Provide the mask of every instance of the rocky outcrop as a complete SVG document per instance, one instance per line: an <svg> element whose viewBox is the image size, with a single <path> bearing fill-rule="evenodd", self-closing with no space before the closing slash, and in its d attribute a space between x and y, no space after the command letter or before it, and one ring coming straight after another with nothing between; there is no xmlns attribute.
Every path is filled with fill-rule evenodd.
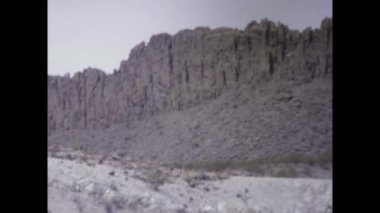
<svg viewBox="0 0 380 213"><path fill-rule="evenodd" d="M98 69L88 68L72 77L48 76L48 134L74 129L95 129L105 127L112 124L128 122L162 112L183 110L200 104L217 97L227 90L238 87L244 84L260 84L267 81L279 79L308 81L317 78L332 78L332 20L327 18L322 21L320 29L306 29L301 32L293 30L282 24L276 24L266 19L258 23L253 21L243 30L237 30L226 28L219 28L212 30L206 27L199 27L192 30L183 30L172 36L168 34L160 34L152 36L148 44L142 43L132 49L128 60L121 62L120 68L113 73L108 75Z"/></svg>

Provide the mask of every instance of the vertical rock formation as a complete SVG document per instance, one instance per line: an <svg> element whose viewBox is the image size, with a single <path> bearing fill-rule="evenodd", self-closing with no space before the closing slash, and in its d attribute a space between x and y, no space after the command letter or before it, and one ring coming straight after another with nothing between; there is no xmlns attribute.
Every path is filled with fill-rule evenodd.
<svg viewBox="0 0 380 213"><path fill-rule="evenodd" d="M152 36L147 44L143 42L132 49L128 60L121 62L120 68L113 73L108 75L98 69L88 68L72 77L48 76L48 133L62 132L72 129L91 129L102 128L115 123L130 122L136 119L166 111L174 111L186 109L217 97L225 91L243 84L258 84L271 80L281 79L290 80L310 80L316 78L332 78L332 20L327 18L322 21L320 29L307 28L301 32L293 30L282 24L276 24L266 19L258 23L254 21L248 24L244 30L237 30L226 28L219 28L212 30L206 27L199 27L193 30L183 30L172 36L168 34L160 34Z"/></svg>

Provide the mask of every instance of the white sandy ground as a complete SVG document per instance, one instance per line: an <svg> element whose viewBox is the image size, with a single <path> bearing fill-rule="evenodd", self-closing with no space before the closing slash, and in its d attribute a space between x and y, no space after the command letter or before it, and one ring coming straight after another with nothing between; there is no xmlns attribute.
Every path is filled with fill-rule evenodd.
<svg viewBox="0 0 380 213"><path fill-rule="evenodd" d="M51 213L75 213L79 212L88 213L151 212L216 212L279 213L295 213L332 212L332 179L281 178L234 176L225 179L200 181L195 187L190 185L182 176L171 177L155 190L152 184L143 181L137 177L138 170L130 167L128 169L107 164L91 165L75 160L71 160L48 157L48 207ZM113 171L113 175L108 174Z"/></svg>

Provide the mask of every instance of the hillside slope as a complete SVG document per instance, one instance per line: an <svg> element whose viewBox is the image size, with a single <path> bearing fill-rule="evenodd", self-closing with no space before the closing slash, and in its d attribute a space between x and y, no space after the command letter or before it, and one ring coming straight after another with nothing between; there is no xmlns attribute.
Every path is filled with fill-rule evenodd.
<svg viewBox="0 0 380 213"><path fill-rule="evenodd" d="M178 112L165 113L146 118L129 124L112 125L105 129L99 130L78 130L54 135L49 137L49 144L52 148L57 145L83 149L84 152L103 154L111 152L141 160L150 160L162 162L186 162L232 160L248 160L263 157L299 155L314 156L326 154L331 154L332 146L332 84L331 79L316 79L310 82L294 81L272 81L258 87L244 86L225 92L220 97L201 106Z"/></svg>

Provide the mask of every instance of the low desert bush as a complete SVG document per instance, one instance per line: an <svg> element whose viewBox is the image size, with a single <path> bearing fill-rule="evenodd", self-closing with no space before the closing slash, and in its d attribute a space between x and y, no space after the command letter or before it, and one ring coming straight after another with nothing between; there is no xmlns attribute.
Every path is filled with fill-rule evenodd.
<svg viewBox="0 0 380 213"><path fill-rule="evenodd" d="M266 168L270 165L283 165L304 164L312 166L319 165L321 166L326 165L332 162L332 158L331 154L320 154L322 155L312 157L310 156L295 155L291 155L283 157L268 157L255 159L251 160L242 161L223 161L203 162L199 162L191 163L183 165L176 165L177 168L180 167L191 170L198 170L213 171L218 172L226 170L242 170L247 171L253 173L264 174ZM286 171L281 172L276 176L290 176L288 177L296 176L297 172L293 167L289 167Z"/></svg>
<svg viewBox="0 0 380 213"><path fill-rule="evenodd" d="M143 169L142 175L138 178L150 184L155 191L159 191L159 186L163 184L168 181L168 179L169 175L166 173L157 168L148 168L144 170Z"/></svg>
<svg viewBox="0 0 380 213"><path fill-rule="evenodd" d="M280 170L273 173L272 176L275 177L296 177L298 174L296 170L292 167L288 168L280 169Z"/></svg>

